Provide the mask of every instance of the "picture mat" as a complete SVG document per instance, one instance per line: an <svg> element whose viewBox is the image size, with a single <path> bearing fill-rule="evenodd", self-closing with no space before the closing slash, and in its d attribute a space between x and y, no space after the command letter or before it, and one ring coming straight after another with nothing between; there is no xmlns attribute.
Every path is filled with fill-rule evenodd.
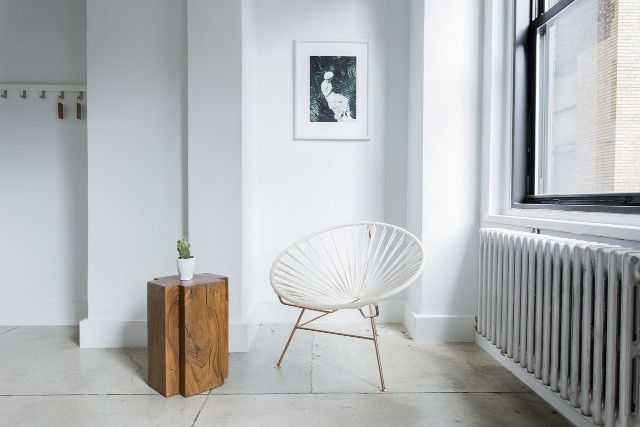
<svg viewBox="0 0 640 427"><path fill-rule="evenodd" d="M296 45L295 66L295 139L327 139L366 140L370 139L368 132L368 57L369 51L368 42L313 42L297 41ZM357 118L350 122L310 122L310 56L355 56L357 63L356 104L358 109Z"/></svg>

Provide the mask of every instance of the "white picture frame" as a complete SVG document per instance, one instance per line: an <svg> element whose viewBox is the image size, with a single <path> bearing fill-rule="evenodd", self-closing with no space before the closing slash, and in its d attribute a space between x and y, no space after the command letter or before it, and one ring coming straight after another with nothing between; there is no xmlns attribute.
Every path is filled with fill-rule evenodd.
<svg viewBox="0 0 640 427"><path fill-rule="evenodd" d="M369 41L295 41L295 72L294 95L295 100L294 125L294 139L329 140L369 140L368 106L369 74ZM355 97L353 94L353 79L355 79ZM355 78L354 73L353 58L355 58ZM350 90L343 89L348 83ZM350 72L344 71L347 66Z"/></svg>

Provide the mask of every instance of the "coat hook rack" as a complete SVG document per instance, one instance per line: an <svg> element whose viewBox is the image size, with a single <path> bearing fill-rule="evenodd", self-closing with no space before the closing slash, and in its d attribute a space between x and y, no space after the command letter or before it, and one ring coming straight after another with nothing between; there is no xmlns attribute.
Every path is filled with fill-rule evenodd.
<svg viewBox="0 0 640 427"><path fill-rule="evenodd" d="M80 93L78 92L86 92L86 85L82 84L51 84L45 83L41 84L31 83L4 83L0 82L0 91L12 91L19 92L26 91L41 92L39 91L54 92L59 92L63 91Z"/></svg>
<svg viewBox="0 0 640 427"><path fill-rule="evenodd" d="M57 114L59 119L64 119L64 109L65 91L74 93L78 93L76 109L76 118L82 119L82 107L81 102L84 98L84 94L87 88L85 84L57 84L11 83L0 83L0 97L7 99L9 91L17 92L22 100L27 98L27 92L39 92L39 96L42 100L46 98L46 92L51 92L58 93L57 106Z"/></svg>

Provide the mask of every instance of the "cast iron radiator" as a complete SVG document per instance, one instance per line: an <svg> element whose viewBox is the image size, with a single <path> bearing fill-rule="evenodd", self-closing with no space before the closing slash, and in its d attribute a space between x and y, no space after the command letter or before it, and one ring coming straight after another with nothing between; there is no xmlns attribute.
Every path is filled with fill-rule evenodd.
<svg viewBox="0 0 640 427"><path fill-rule="evenodd" d="M616 246L501 229L480 229L480 271L478 309L476 329L479 334L527 372L597 425L615 426L639 425L640 421L640 362L640 252Z"/></svg>

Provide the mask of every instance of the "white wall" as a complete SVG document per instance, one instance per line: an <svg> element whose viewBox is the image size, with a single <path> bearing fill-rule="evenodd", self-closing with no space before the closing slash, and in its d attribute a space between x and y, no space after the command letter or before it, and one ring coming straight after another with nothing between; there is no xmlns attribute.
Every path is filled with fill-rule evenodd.
<svg viewBox="0 0 640 427"><path fill-rule="evenodd" d="M75 120L75 94L66 93L67 119L57 120L56 94L49 93L44 101L35 93L29 93L26 100L20 99L17 92L9 92L7 99L0 98L0 228L4 243L0 248L0 324L75 324L86 315L86 220L87 214L86 161L86 120ZM0 82L85 83L86 8L84 0L54 0L48 1L0 0Z"/></svg>
<svg viewBox="0 0 640 427"><path fill-rule="evenodd" d="M231 349L244 349L250 340L252 322L290 320L290 311L278 304L268 282L269 265L282 248L304 234L332 224L366 219L408 225L424 239L428 261L423 279L409 291L405 321L417 339L465 339L475 307L476 239L478 220L478 130L481 44L481 4L466 0L402 0L356 0L348 1L274 0L110 1L88 0L87 13L87 77L91 100L88 121L88 318L81 323L82 346L145 345L146 281L160 275L174 274L175 239L188 231L200 271L220 272L230 276ZM293 136L293 42L303 40L370 40L370 117L371 141L294 141ZM391 303L392 320L402 320L403 294Z"/></svg>
<svg viewBox="0 0 640 427"><path fill-rule="evenodd" d="M431 0L424 3L424 89L422 129L411 119L411 135L422 132L424 136L422 148L422 226L421 235L425 249L425 268L421 279L409 293L408 309L405 315L405 322L412 336L421 341L464 341L473 339L474 316L476 305L477 263L477 237L479 221L479 180L480 104L482 57L482 3L472 0ZM418 21L412 35L419 38L422 30ZM414 10L420 11L422 5L417 3ZM411 46L421 45L418 40Z"/></svg>
<svg viewBox="0 0 640 427"><path fill-rule="evenodd" d="M0 0L0 52L2 56L0 63L0 82L58 83L84 83L86 78L86 0Z"/></svg>
<svg viewBox="0 0 640 427"><path fill-rule="evenodd" d="M284 247L304 235L330 225L359 220L377 220L404 226L406 218L406 190L408 79L409 2L381 0L322 1L308 0L265 0L257 2L256 18L257 64L251 71L256 75L256 90L247 94L250 101L256 104L255 135L243 135L243 169L246 242L243 248L246 274L243 279L259 306L256 316L258 321L291 320L292 313L278 303L269 283L269 269L273 260ZM293 52L295 40L370 40L369 109L371 141L297 141L293 139Z"/></svg>
<svg viewBox="0 0 640 427"><path fill-rule="evenodd" d="M246 350L248 340L246 324L243 320L242 299L242 118L242 3L238 1L216 0L194 0L188 2L188 70L189 84L188 117L189 141L188 147L189 193L189 236L192 241L198 271L208 271L229 276L229 293L230 351Z"/></svg>
<svg viewBox="0 0 640 427"><path fill-rule="evenodd" d="M176 240L186 232L185 222L186 174L185 166L186 132L186 1L165 0L111 1L89 0L87 8L87 83L91 101L88 118L88 318L81 323L80 339L82 346L143 345L146 341L146 300L146 282L154 277L175 274Z"/></svg>

